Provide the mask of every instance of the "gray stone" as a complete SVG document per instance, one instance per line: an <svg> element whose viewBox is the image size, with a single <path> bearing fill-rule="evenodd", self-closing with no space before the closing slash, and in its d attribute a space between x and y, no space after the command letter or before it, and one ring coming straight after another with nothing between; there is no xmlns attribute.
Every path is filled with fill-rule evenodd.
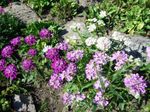
<svg viewBox="0 0 150 112"><path fill-rule="evenodd" d="M19 19L24 23L28 23L40 20L40 17L28 6L20 2L15 2L13 3L7 7L6 6L5 11L11 14Z"/></svg>
<svg viewBox="0 0 150 112"><path fill-rule="evenodd" d="M33 102L32 97L29 95L15 95L14 97L13 106L15 110L15 111L20 112L24 111L27 112L36 112L35 106Z"/></svg>

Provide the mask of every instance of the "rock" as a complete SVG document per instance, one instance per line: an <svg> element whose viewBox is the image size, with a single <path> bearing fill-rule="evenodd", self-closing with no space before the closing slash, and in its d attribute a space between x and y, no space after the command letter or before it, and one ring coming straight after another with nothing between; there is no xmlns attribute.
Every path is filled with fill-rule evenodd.
<svg viewBox="0 0 150 112"><path fill-rule="evenodd" d="M15 95L14 97L13 106L15 110L15 111L20 112L24 111L27 112L36 112L35 106L33 102L32 97L29 95Z"/></svg>
<svg viewBox="0 0 150 112"><path fill-rule="evenodd" d="M12 5L5 8L5 11L11 14L19 19L24 23L28 23L40 20L40 18L31 8L24 4L20 2L16 2L12 3Z"/></svg>

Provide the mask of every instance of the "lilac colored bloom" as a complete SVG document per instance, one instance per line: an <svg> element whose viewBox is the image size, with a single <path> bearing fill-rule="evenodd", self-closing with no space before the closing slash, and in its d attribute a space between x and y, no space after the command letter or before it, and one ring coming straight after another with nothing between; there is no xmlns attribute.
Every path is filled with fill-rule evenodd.
<svg viewBox="0 0 150 112"><path fill-rule="evenodd" d="M59 60L54 60L56 61L52 62L51 67L53 69L54 73L58 74L59 73L63 72L67 67L67 62L63 59L57 59Z"/></svg>
<svg viewBox="0 0 150 112"><path fill-rule="evenodd" d="M49 84L48 82L49 86L50 86L55 89L59 89L62 85L62 80L59 79L59 75L54 73L55 74L52 74L49 80Z"/></svg>
<svg viewBox="0 0 150 112"><path fill-rule="evenodd" d="M14 48L10 45L8 45L4 47L1 52L2 57L6 58L10 58L13 53Z"/></svg>
<svg viewBox="0 0 150 112"><path fill-rule="evenodd" d="M1 59L0 62L0 71L3 71L5 69L6 61L3 59Z"/></svg>
<svg viewBox="0 0 150 112"><path fill-rule="evenodd" d="M66 50L64 51L68 50L69 46L67 42L60 42L62 43L58 43L56 46L57 49L62 50Z"/></svg>
<svg viewBox="0 0 150 112"><path fill-rule="evenodd" d="M103 65L107 63L109 59L108 55L102 52L96 52L93 56L93 58L96 64L98 64Z"/></svg>
<svg viewBox="0 0 150 112"><path fill-rule="evenodd" d="M75 98L77 102L79 101L83 101L86 97L84 94L78 93L76 95L75 93Z"/></svg>
<svg viewBox="0 0 150 112"><path fill-rule="evenodd" d="M3 7L1 5L0 7L0 14L3 14L5 12Z"/></svg>
<svg viewBox="0 0 150 112"><path fill-rule="evenodd" d="M6 78L11 78L9 79L13 80L17 78L17 69L15 65L14 64L10 64L5 68L4 73L4 74Z"/></svg>
<svg viewBox="0 0 150 112"><path fill-rule="evenodd" d="M72 104L74 99L75 99L75 95L71 94L66 92L66 93L63 94L62 98L63 104L67 105L71 105Z"/></svg>
<svg viewBox="0 0 150 112"><path fill-rule="evenodd" d="M51 38L52 36L52 32L45 28L41 29L41 31L39 33L40 37L43 39Z"/></svg>
<svg viewBox="0 0 150 112"><path fill-rule="evenodd" d="M93 102L98 105L101 105L103 107L107 106L109 104L108 100L104 98L102 92L100 91L98 92L97 92L95 97L94 98Z"/></svg>
<svg viewBox="0 0 150 112"><path fill-rule="evenodd" d="M57 60L57 58L58 60L60 56L59 55L59 50L55 48L51 48L50 50L49 48L45 54L45 57L53 61Z"/></svg>
<svg viewBox="0 0 150 112"><path fill-rule="evenodd" d="M100 66L96 64L94 60L89 60L91 61L87 64L85 69L86 77L88 80L93 80L97 78L99 77L97 76L99 72L101 69L101 67Z"/></svg>
<svg viewBox="0 0 150 112"><path fill-rule="evenodd" d="M139 94L145 94L146 92L145 88L147 87L146 81L143 79L143 76L139 76L139 75L137 72L136 74L132 74L128 75L124 78L124 82L125 86L129 89L129 93L131 94L136 98L137 98L141 95Z"/></svg>
<svg viewBox="0 0 150 112"><path fill-rule="evenodd" d="M118 51L116 52L112 55L111 61L112 59L112 61L115 60L116 61L115 70L117 70L121 69L122 66L126 63L128 59L128 55L123 51Z"/></svg>
<svg viewBox="0 0 150 112"><path fill-rule="evenodd" d="M37 54L37 50L36 49L32 49L32 48L28 50L28 55L33 56L35 56Z"/></svg>
<svg viewBox="0 0 150 112"><path fill-rule="evenodd" d="M146 50L147 56L150 60L150 47L147 47Z"/></svg>
<svg viewBox="0 0 150 112"><path fill-rule="evenodd" d="M29 35L25 37L25 43L31 46L35 44L36 43L36 39L34 35Z"/></svg>
<svg viewBox="0 0 150 112"><path fill-rule="evenodd" d="M25 59L24 61L23 59L22 66L25 71L32 71L30 70L34 69L35 66L34 65L33 61L30 59Z"/></svg>
<svg viewBox="0 0 150 112"><path fill-rule="evenodd" d="M67 59L73 62L76 62L82 59L84 54L84 51L82 50L74 50L76 51L71 51L67 53Z"/></svg>
<svg viewBox="0 0 150 112"><path fill-rule="evenodd" d="M20 44L21 42L21 37L17 37L13 39L9 42L14 46L16 46Z"/></svg>
<svg viewBox="0 0 150 112"><path fill-rule="evenodd" d="M75 63L70 63L70 65L69 63L66 69L66 70L63 71L60 75L60 79L62 80L66 79L67 81L71 81L76 73L77 71L77 67Z"/></svg>
<svg viewBox="0 0 150 112"><path fill-rule="evenodd" d="M105 87L106 89L110 84L110 83L107 79L102 76L101 76L99 80L97 80L94 84L94 88L97 89L98 89L104 92L105 91Z"/></svg>

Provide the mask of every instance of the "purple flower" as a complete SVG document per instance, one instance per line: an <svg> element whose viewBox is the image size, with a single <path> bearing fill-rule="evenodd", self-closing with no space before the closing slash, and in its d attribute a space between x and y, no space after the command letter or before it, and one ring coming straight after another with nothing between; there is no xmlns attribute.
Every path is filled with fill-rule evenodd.
<svg viewBox="0 0 150 112"><path fill-rule="evenodd" d="M101 70L101 67L100 66L96 64L94 60L89 60L91 61L87 64L85 69L86 77L88 80L93 80L97 78L98 78L97 74L98 75L97 73Z"/></svg>
<svg viewBox="0 0 150 112"><path fill-rule="evenodd" d="M75 63L71 63L69 64L68 64L67 68L65 69L67 70L65 70L59 75L61 80L66 79L67 81L71 81L76 73L77 71L77 67Z"/></svg>
<svg viewBox="0 0 150 112"><path fill-rule="evenodd" d="M76 51L71 51L67 53L67 59L73 62L76 62L82 59L84 54L83 55L84 51L82 50L74 50Z"/></svg>
<svg viewBox="0 0 150 112"><path fill-rule="evenodd" d="M109 104L108 100L104 98L102 92L100 91L98 92L97 92L95 97L94 98L93 102L98 105L101 105L103 107L107 106Z"/></svg>
<svg viewBox="0 0 150 112"><path fill-rule="evenodd" d="M96 64L98 64L103 65L107 63L109 59L108 55L102 52L96 52L93 56L93 58Z"/></svg>
<svg viewBox="0 0 150 112"><path fill-rule="evenodd" d="M54 73L55 74L52 74L49 80L49 84L48 82L49 86L50 86L55 89L59 89L62 85L62 81L59 79L59 75Z"/></svg>
<svg viewBox="0 0 150 112"><path fill-rule="evenodd" d="M147 47L146 50L147 56L150 60L150 47Z"/></svg>
<svg viewBox="0 0 150 112"><path fill-rule="evenodd" d="M0 71L3 71L5 69L6 61L3 59L1 59L0 62Z"/></svg>
<svg viewBox="0 0 150 112"><path fill-rule="evenodd" d="M36 49L32 49L32 48L28 50L28 55L33 56L35 56L37 54L37 50Z"/></svg>
<svg viewBox="0 0 150 112"><path fill-rule="evenodd" d="M35 44L36 43L36 39L34 35L29 35L25 37L25 43L31 46Z"/></svg>
<svg viewBox="0 0 150 112"><path fill-rule="evenodd" d="M132 74L128 75L124 78L124 82L125 86L129 89L129 93L131 94L136 98L137 98L141 95L139 94L145 94L146 92L145 88L147 87L146 81L143 79L143 76L139 76L139 75L137 72L136 74Z"/></svg>
<svg viewBox="0 0 150 112"><path fill-rule="evenodd" d="M2 57L6 58L10 58L13 53L14 48L10 45L8 45L4 47L1 52Z"/></svg>
<svg viewBox="0 0 150 112"><path fill-rule="evenodd" d="M42 39L46 39L52 37L52 32L45 28L41 29L41 31L39 33L39 34Z"/></svg>
<svg viewBox="0 0 150 112"><path fill-rule="evenodd" d="M1 5L0 7L0 14L3 14L5 12L3 7Z"/></svg>
<svg viewBox="0 0 150 112"><path fill-rule="evenodd" d="M63 59L57 59L59 60L54 60L56 61L52 62L51 67L53 69L54 73L58 74L59 73L60 73L66 69L67 67L67 62Z"/></svg>
<svg viewBox="0 0 150 112"><path fill-rule="evenodd" d="M63 94L62 98L63 104L67 105L71 105L72 104L74 99L75 99L75 95L71 94L66 92L66 93Z"/></svg>
<svg viewBox="0 0 150 112"><path fill-rule="evenodd" d="M21 37L17 37L13 39L9 42L14 46L16 46L20 44L21 42Z"/></svg>
<svg viewBox="0 0 150 112"><path fill-rule="evenodd" d="M112 59L112 61L115 60L116 61L115 70L117 70L121 69L122 66L126 63L128 59L128 55L123 51L118 51L116 52L112 55L111 61Z"/></svg>
<svg viewBox="0 0 150 112"><path fill-rule="evenodd" d="M101 76L99 80L97 80L94 84L94 88L97 89L101 90L103 93L105 91L105 87L106 89L110 84L110 83L107 79L102 76Z"/></svg>
<svg viewBox="0 0 150 112"><path fill-rule="evenodd" d="M30 59L25 59L24 61L23 59L22 66L25 71L32 71L30 70L34 69L35 66L34 65L33 61Z"/></svg>
<svg viewBox="0 0 150 112"><path fill-rule="evenodd" d="M58 60L60 56L59 55L59 50L55 48L50 48L52 49L47 49L49 50L45 53L45 57L53 61L57 60L57 58Z"/></svg>
<svg viewBox="0 0 150 112"><path fill-rule="evenodd" d="M62 50L66 50L64 51L68 50L69 46L67 42L60 42L62 43L58 43L56 46L57 49Z"/></svg>
<svg viewBox="0 0 150 112"><path fill-rule="evenodd" d="M82 95L79 91L79 93L75 94L75 99L78 103L78 101L83 101L86 97L83 93Z"/></svg>
<svg viewBox="0 0 150 112"><path fill-rule="evenodd" d="M17 69L15 65L14 64L10 64L5 68L4 73L4 74L6 78L11 78L9 79L13 80L17 78Z"/></svg>

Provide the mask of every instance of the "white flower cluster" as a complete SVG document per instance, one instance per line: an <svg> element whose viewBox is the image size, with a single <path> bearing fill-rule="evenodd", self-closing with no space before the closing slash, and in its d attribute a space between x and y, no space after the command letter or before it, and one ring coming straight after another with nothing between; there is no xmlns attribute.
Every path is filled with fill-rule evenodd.
<svg viewBox="0 0 150 112"><path fill-rule="evenodd" d="M100 15L98 15L102 18L103 18L107 16L106 11L102 11L104 10L100 11Z"/></svg>

